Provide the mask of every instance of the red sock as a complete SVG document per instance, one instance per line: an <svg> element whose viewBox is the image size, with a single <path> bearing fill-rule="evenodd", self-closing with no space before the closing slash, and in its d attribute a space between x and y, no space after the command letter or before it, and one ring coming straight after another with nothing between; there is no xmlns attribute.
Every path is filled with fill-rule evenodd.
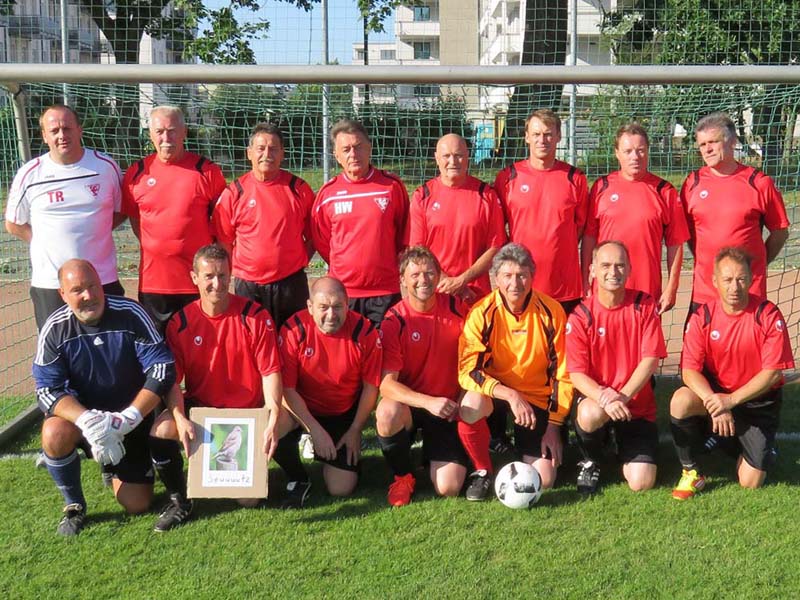
<svg viewBox="0 0 800 600"><path fill-rule="evenodd" d="M486 418L482 418L476 422L471 424L459 420L457 424L457 429L459 437L465 449L467 454L472 461L476 470L485 470L490 474L494 473L489 451L490 434Z"/></svg>

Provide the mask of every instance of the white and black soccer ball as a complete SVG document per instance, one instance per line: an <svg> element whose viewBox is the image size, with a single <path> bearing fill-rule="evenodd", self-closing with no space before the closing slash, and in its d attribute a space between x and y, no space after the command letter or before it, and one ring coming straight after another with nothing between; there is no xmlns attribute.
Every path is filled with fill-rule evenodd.
<svg viewBox="0 0 800 600"><path fill-rule="evenodd" d="M541 479L539 473L532 465L520 461L516 461L505 465L497 474L495 478L495 491L498 499L506 506L513 509L530 508L538 501L541 495Z"/></svg>

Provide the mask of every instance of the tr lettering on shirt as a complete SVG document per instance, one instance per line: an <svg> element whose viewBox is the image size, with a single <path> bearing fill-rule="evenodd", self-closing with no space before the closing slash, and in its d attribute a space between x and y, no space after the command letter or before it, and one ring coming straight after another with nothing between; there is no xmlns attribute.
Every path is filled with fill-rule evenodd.
<svg viewBox="0 0 800 600"><path fill-rule="evenodd" d="M51 204L55 202L64 202L64 195L62 190L47 191L49 201Z"/></svg>

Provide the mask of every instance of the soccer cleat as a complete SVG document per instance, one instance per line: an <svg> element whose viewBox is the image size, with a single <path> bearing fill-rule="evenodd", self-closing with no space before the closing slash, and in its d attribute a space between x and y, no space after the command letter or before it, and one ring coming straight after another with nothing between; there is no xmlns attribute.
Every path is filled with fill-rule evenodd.
<svg viewBox="0 0 800 600"><path fill-rule="evenodd" d="M486 470L478 470L469 475L469 484L466 491L465 496L468 501L481 501L486 500L491 489L492 483L491 477Z"/></svg>
<svg viewBox="0 0 800 600"><path fill-rule="evenodd" d="M77 503L71 503L63 508L64 515L58 525L57 529L57 533L63 536L73 536L78 535L83 528L86 512L85 507Z"/></svg>
<svg viewBox="0 0 800 600"><path fill-rule="evenodd" d="M589 460L585 460L579 463L580 469L577 478L577 490L580 494L588 496L593 494L597 491L600 472L599 466L593 461Z"/></svg>
<svg viewBox="0 0 800 600"><path fill-rule="evenodd" d="M677 485L672 492L672 497L678 500L686 500L694 497L696 493L704 488L706 481L704 476L698 474L695 469L689 470L683 469L681 477Z"/></svg>
<svg viewBox="0 0 800 600"><path fill-rule="evenodd" d="M412 473L401 476L395 476L394 481L389 487L387 496L388 502L391 506L404 506L410 503L414 492L416 480Z"/></svg>
<svg viewBox="0 0 800 600"><path fill-rule="evenodd" d="M509 439L505 436L501 437L495 438L490 439L489 447L490 451L496 454L507 454L513 452L513 447Z"/></svg>
<svg viewBox="0 0 800 600"><path fill-rule="evenodd" d="M299 509L303 508L307 499L311 486L310 481L292 481L287 484L286 491L286 496L281 507L285 509Z"/></svg>
<svg viewBox="0 0 800 600"><path fill-rule="evenodd" d="M191 518L193 507L193 502L184 498L178 493L170 494L170 501L162 510L154 527L154 531L159 532L165 532L186 522Z"/></svg>

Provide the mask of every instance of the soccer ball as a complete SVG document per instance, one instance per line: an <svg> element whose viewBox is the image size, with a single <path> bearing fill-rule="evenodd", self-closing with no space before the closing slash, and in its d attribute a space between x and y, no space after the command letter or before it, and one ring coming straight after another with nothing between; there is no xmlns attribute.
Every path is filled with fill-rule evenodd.
<svg viewBox="0 0 800 600"><path fill-rule="evenodd" d="M533 466L523 462L515 461L504 466L497 474L495 478L495 488L496 494L501 503L510 508L516 509L532 507L539 499L541 495L541 479L539 473Z"/></svg>

